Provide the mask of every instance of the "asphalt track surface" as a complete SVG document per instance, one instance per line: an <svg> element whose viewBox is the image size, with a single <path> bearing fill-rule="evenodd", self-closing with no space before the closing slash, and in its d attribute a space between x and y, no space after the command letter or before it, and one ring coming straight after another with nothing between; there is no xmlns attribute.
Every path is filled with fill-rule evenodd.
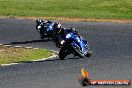
<svg viewBox="0 0 132 88"><path fill-rule="evenodd" d="M16 65L0 67L0 88L81 88L83 87L79 84L78 79L81 75L81 66L84 66L86 70L88 70L90 79L131 79L132 81L132 24L107 23L91 22L60 22L66 27L74 27L78 29L81 36L87 40L89 41L89 42L92 46L93 53L92 57L88 58L74 58L73 55L68 56L65 60L59 60L59 58L54 58L50 60L43 61L37 62L27 62ZM19 45L38 48L43 48L50 49L58 51L59 49L55 47L54 43L52 41L40 40L38 32L35 29L35 21L33 20L8 19L7 19L0 19L0 43L2 44L6 44ZM131 88L132 86L88 86L85 88Z"/></svg>

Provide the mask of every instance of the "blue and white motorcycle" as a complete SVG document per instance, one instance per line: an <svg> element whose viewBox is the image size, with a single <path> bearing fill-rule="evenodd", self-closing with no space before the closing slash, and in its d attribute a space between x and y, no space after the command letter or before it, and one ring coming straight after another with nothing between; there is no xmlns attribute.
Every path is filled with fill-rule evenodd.
<svg viewBox="0 0 132 88"><path fill-rule="evenodd" d="M59 57L60 59L64 59L66 56L70 54L74 54L74 56L79 56L80 58L89 57L92 55L92 51L91 51L87 41L82 39L81 37L71 32L70 32L66 34L65 34L61 40L59 41L61 45L61 48L59 53Z"/></svg>
<svg viewBox="0 0 132 88"><path fill-rule="evenodd" d="M52 27L54 23L50 21L46 21L38 19L36 21L36 28L40 35L40 37L41 39L48 38L48 39L54 37L52 36L53 34L53 27Z"/></svg>

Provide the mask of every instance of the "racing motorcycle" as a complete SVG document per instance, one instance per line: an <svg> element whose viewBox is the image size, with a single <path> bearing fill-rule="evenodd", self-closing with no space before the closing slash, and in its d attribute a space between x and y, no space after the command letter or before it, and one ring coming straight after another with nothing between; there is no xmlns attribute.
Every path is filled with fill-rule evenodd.
<svg viewBox="0 0 132 88"><path fill-rule="evenodd" d="M71 32L68 33L63 36L63 38L60 38L60 39L59 43L60 41L60 46L61 48L59 53L59 57L60 59L64 59L67 55L72 54L74 54L74 57L77 56L81 57L79 58L90 57L92 55L92 51L91 51L87 41L82 39L81 37Z"/></svg>
<svg viewBox="0 0 132 88"><path fill-rule="evenodd" d="M41 39L48 38L48 39L54 37L52 36L53 34L53 27L52 29L53 23L50 21L46 21L38 19L36 21L36 30L39 32L40 36Z"/></svg>

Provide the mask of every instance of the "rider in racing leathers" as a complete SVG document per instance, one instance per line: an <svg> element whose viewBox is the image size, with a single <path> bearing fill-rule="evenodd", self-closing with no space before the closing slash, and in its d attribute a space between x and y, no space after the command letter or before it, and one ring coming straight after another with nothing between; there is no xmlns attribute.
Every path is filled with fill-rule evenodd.
<svg viewBox="0 0 132 88"><path fill-rule="evenodd" d="M59 38L62 38L60 37L67 33L70 32L72 32L79 36L78 33L78 31L76 29L72 28L66 28L62 27L60 23L54 23L53 28L54 32L54 36L53 41L54 41L56 46L59 47L60 47L59 39L60 40Z"/></svg>
<svg viewBox="0 0 132 88"><path fill-rule="evenodd" d="M36 22L37 23L36 30L37 28L40 34L42 40L44 37L45 32L47 35L51 35L52 30L53 32L53 27L54 23L53 22L48 20L48 21L37 19Z"/></svg>

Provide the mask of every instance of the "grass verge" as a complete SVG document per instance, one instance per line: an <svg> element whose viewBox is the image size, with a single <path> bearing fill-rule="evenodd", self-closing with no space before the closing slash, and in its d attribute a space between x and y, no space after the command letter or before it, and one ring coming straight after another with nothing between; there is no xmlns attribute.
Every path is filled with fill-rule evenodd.
<svg viewBox="0 0 132 88"><path fill-rule="evenodd" d="M10 17L17 16L31 16L36 17L34 16L41 17L58 17L75 18L82 18L105 19L131 19L132 21L132 0L0 0L0 15L3 16L12 16Z"/></svg>
<svg viewBox="0 0 132 88"><path fill-rule="evenodd" d="M10 47L0 46L0 64L6 64L19 62L30 61L39 59L48 57L52 55L52 53L47 50L41 49L32 49L18 48Z"/></svg>

